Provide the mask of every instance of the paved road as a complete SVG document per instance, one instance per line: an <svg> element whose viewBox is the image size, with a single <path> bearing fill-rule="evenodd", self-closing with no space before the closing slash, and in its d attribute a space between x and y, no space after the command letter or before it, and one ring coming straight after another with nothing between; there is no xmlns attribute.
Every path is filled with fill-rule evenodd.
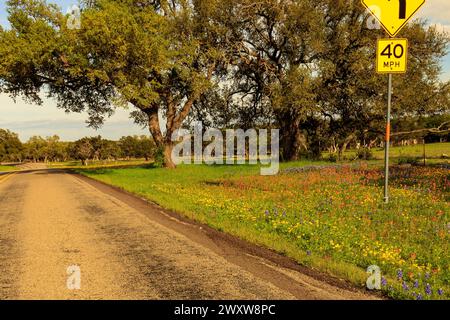
<svg viewBox="0 0 450 320"><path fill-rule="evenodd" d="M18 173L7 178L0 177L0 299L267 299L359 299L370 298L362 293L340 288L320 281L301 273L240 249L228 239L198 226L175 218L157 207L108 187L100 185L61 171L42 170L34 172ZM74 278L66 273L69 266L78 266L80 271L80 290L68 290L67 279Z"/></svg>

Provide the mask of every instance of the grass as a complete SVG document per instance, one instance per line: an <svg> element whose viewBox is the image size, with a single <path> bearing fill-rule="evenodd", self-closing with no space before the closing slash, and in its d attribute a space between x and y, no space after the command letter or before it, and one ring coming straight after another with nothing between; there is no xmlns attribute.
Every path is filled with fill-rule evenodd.
<svg viewBox="0 0 450 320"><path fill-rule="evenodd" d="M82 161L72 161L62 162L50 163L47 165L49 168L60 169L82 169L105 168L124 167L128 167L148 165L149 163L148 161L140 160L121 160L113 161L101 160L99 161L89 161L87 166L82 165Z"/></svg>
<svg viewBox="0 0 450 320"><path fill-rule="evenodd" d="M8 172L18 170L13 166L4 166L0 165L0 172Z"/></svg>
<svg viewBox="0 0 450 320"><path fill-rule="evenodd" d="M414 157L423 158L423 147L422 143L417 145L391 148L390 154L392 158L407 157ZM426 144L425 151L427 159L439 159L445 154L450 157L450 143L435 143L433 144ZM374 153L375 157L381 159L384 157L384 149L377 149Z"/></svg>
<svg viewBox="0 0 450 320"><path fill-rule="evenodd" d="M254 243L265 246L293 258L302 264L347 280L360 287L364 286L367 279L366 268L371 265L377 265L382 268L385 294L393 298L410 299L419 298L450 299L450 275L448 251L450 227L450 176L447 169L426 167L396 168L392 170L392 202L386 206L382 201L382 171L380 167L363 163L358 167L331 168L304 173L289 173L276 176L261 177L258 166L182 166L174 170L147 168L113 169L84 169L79 172L95 179L123 188L195 220ZM283 164L282 168L303 166L318 163L302 162ZM428 285L433 293L428 295Z"/></svg>
<svg viewBox="0 0 450 320"><path fill-rule="evenodd" d="M418 158L423 159L423 147L422 143L417 145L398 147L394 147L390 148L390 157L394 160L404 157L414 158ZM426 144L425 148L426 158L432 160L435 162L442 162L442 160L449 160L447 159L442 159L442 156L445 155L450 156L450 143L435 143L433 144ZM379 160L384 159L384 148L373 148L372 151L374 157ZM344 156L349 159L354 159L356 156L356 150L349 150L345 152ZM328 157L330 153L324 153L324 157Z"/></svg>

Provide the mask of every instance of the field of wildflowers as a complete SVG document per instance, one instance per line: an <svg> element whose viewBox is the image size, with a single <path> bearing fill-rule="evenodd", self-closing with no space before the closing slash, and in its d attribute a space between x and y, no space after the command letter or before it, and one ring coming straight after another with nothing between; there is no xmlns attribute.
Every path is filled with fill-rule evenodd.
<svg viewBox="0 0 450 320"><path fill-rule="evenodd" d="M298 173L286 173L270 177L259 176L257 166L184 166L172 171L161 169L114 169L86 170L81 173L140 195L198 221L258 244L274 249L295 259L302 264L350 281L357 286L363 287L367 278L366 269L372 265L380 266L382 273L382 290L389 297L400 299L450 299L450 259L448 254L450 238L450 171L444 168L428 167L392 168L391 204L385 205L382 200L383 175L381 168L363 165L356 167L326 168L322 170Z"/></svg>

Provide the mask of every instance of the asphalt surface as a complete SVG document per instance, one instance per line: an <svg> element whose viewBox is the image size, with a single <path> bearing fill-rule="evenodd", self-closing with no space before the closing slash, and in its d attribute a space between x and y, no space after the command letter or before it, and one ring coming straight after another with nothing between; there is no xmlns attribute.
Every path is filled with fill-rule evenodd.
<svg viewBox="0 0 450 320"><path fill-rule="evenodd" d="M0 299L373 299L363 292L303 272L284 258L247 244L228 236L179 218L156 206L114 189L63 171L39 170L0 177Z"/></svg>

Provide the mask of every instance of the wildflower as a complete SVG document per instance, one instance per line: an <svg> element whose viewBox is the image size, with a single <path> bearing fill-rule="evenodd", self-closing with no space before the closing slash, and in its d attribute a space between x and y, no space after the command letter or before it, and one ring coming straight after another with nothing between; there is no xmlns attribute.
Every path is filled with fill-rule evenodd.
<svg viewBox="0 0 450 320"><path fill-rule="evenodd" d="M419 282L417 279L414 283L414 288L418 288L419 286Z"/></svg>
<svg viewBox="0 0 450 320"><path fill-rule="evenodd" d="M265 214L266 217L270 215L270 213L268 209L267 211L266 209Z"/></svg>
<svg viewBox="0 0 450 320"><path fill-rule="evenodd" d="M385 286L383 287L387 286L387 281L385 277L382 277L381 282L382 286Z"/></svg>
<svg viewBox="0 0 450 320"><path fill-rule="evenodd" d="M418 300L423 300L423 298L422 294L418 294L416 298Z"/></svg>
<svg viewBox="0 0 450 320"><path fill-rule="evenodd" d="M397 276L398 280L401 280L403 277L403 271L402 270L398 270L397 272Z"/></svg>
<svg viewBox="0 0 450 320"><path fill-rule="evenodd" d="M409 287L406 282L405 283L404 281L402 286L404 291L409 291Z"/></svg>
<svg viewBox="0 0 450 320"><path fill-rule="evenodd" d="M443 294L443 289L439 289L437 292L439 296L442 296Z"/></svg>
<svg viewBox="0 0 450 320"><path fill-rule="evenodd" d="M430 285L430 284L427 283L425 290L425 291L427 295L431 295L432 293L432 289Z"/></svg>
<svg viewBox="0 0 450 320"><path fill-rule="evenodd" d="M427 281L430 277L430 274L427 272L425 275L425 279L427 279Z"/></svg>

